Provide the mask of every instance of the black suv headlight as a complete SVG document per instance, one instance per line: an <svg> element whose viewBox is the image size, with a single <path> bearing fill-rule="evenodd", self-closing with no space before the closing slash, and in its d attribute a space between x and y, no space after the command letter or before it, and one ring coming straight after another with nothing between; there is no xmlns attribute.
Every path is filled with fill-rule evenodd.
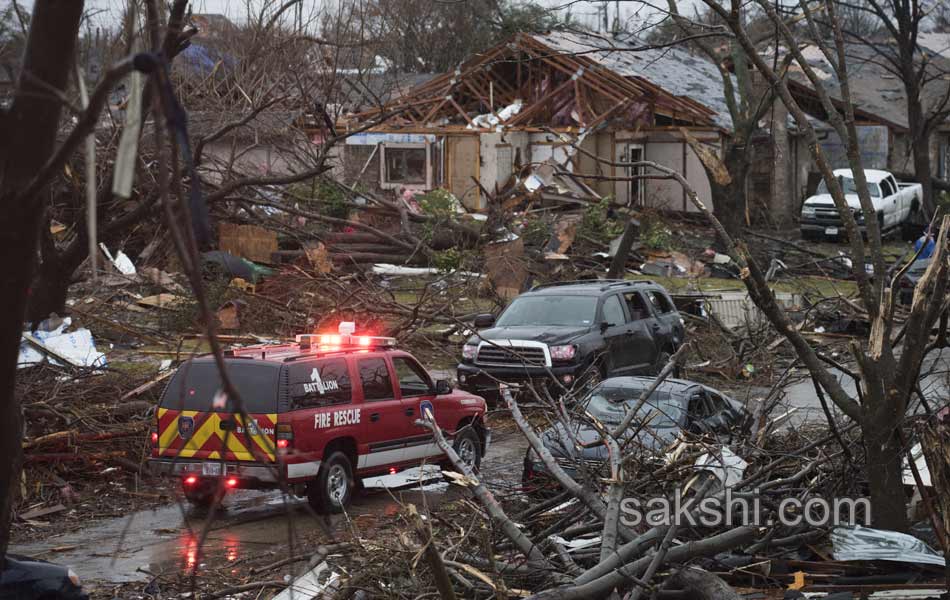
<svg viewBox="0 0 950 600"><path fill-rule="evenodd" d="M577 346L572 344L564 345L550 346L549 349L551 360L557 362L569 362L573 360L577 353Z"/></svg>

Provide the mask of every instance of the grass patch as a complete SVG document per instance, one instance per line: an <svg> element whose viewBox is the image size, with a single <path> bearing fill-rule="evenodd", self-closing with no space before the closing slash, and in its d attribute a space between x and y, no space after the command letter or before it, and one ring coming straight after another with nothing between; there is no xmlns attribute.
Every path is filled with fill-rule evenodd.
<svg viewBox="0 0 950 600"><path fill-rule="evenodd" d="M774 282L771 287L773 291L814 295L825 297L855 294L857 289L854 282L839 279L810 276L804 276L791 279L782 279ZM740 280L709 277L689 278L681 278L640 275L628 275L627 279L638 280L651 280L663 286L671 293L731 291L745 291L745 286Z"/></svg>

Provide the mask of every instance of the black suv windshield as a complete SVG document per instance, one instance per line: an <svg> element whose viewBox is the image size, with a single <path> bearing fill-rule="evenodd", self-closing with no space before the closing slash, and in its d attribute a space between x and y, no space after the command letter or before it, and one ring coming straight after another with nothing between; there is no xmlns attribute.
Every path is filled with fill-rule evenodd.
<svg viewBox="0 0 950 600"><path fill-rule="evenodd" d="M587 412L607 426L615 426L620 424L626 413L634 408L645 388L635 387L598 387L589 396L585 407ZM652 428L668 428L676 426L682 415L681 409L671 398L670 393L663 391L655 391L639 410L634 423L644 419L652 412L656 411L656 415L649 421L648 426Z"/></svg>
<svg viewBox="0 0 950 600"><path fill-rule="evenodd" d="M575 326L590 327L594 322L596 312L597 298L592 296L573 296L539 295L537 296L523 296L515 299L503 313L497 321L497 325L502 327L521 326Z"/></svg>

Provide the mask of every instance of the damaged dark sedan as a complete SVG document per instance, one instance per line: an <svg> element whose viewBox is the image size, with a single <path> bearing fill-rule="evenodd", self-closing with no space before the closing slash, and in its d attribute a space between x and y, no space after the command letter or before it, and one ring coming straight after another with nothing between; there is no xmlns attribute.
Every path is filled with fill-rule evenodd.
<svg viewBox="0 0 950 600"><path fill-rule="evenodd" d="M658 451L673 442L681 433L708 434L727 444L732 435L747 424L749 414L738 401L716 390L695 382L677 379L667 379L661 383L640 408L624 435L618 441L627 447L626 452L645 452ZM628 411L635 409L641 395L653 384L653 377L616 377L604 381L592 390L576 407L567 428L559 424L543 432L540 439L561 467L571 476L582 475L587 469L595 473L608 461L608 450L593 423L594 418L609 430L618 426ZM529 449L525 457L523 479L526 484L541 486L550 481L545 465L534 451Z"/></svg>

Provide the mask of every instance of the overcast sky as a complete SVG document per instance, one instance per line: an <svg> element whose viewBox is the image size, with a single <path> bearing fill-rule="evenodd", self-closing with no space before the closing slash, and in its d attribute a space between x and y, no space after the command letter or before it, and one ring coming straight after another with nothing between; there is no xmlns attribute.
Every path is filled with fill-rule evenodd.
<svg viewBox="0 0 950 600"><path fill-rule="evenodd" d="M602 8L607 5L610 20L614 18L618 4L612 1L605 2L560 0L536 0L541 4L557 9L570 5L571 14L578 21L590 27L602 21ZM221 13L238 23L247 19L247 0L191 0L194 13ZM87 11L96 13L92 20L97 24L109 27L115 25L123 7L128 3L124 0L86 0ZM624 1L619 3L621 14L627 23L627 29L633 30L642 26L643 21L655 12L645 3ZM336 0L302 0L304 19L319 12L323 8L335 4ZM32 8L33 0L17 0L21 7ZM248 0L253 7L260 7L266 0ZM0 0L0 6L10 4L13 0ZM691 0L683 4L692 4ZM274 0L269 1L274 5ZM292 16L292 11L287 12Z"/></svg>

